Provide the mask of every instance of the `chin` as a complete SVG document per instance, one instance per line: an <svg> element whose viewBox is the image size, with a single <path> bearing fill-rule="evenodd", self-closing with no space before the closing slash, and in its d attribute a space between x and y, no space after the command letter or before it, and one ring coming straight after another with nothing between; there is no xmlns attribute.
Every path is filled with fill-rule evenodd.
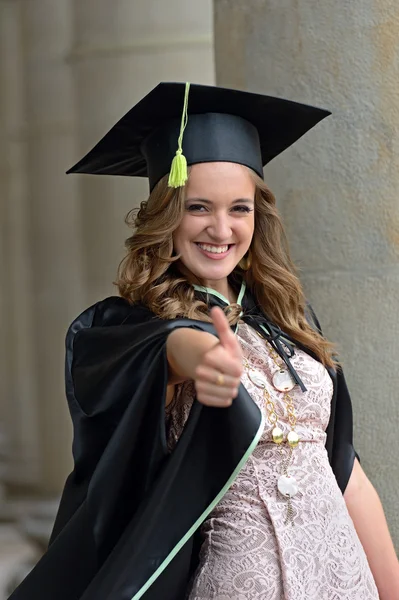
<svg viewBox="0 0 399 600"><path fill-rule="evenodd" d="M195 277L202 281L208 280L209 281L215 281L222 280L226 278L231 274L235 267L229 269L223 268L225 269L204 269L199 270L198 268L194 270L190 270Z"/></svg>

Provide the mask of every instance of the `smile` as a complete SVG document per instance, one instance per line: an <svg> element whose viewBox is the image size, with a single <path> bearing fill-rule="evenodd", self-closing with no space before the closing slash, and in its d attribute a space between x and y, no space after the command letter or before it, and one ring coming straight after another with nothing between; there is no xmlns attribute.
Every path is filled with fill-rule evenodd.
<svg viewBox="0 0 399 600"><path fill-rule="evenodd" d="M197 241L196 245L203 255L207 256L209 258L215 259L219 259L223 258L228 255L230 251L234 244L219 246L209 244L199 243Z"/></svg>

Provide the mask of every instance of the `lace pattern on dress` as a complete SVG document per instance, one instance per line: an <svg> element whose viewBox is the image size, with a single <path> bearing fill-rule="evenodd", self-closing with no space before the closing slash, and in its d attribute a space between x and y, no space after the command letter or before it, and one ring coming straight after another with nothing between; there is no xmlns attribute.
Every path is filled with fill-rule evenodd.
<svg viewBox="0 0 399 600"><path fill-rule="evenodd" d="M286 500L279 496L276 485L277 479L281 472L281 459L271 437L272 426L267 426L257 447L235 481L201 527L202 543L199 565L187 595L188 600L378 600L378 593L364 552L329 463L325 443L333 386L326 368L303 351L296 349L292 363L308 389L304 394L297 385L290 394L294 402L297 419L296 429L302 441L294 451L289 472L296 477L300 487L299 493L293 498L294 526L285 524ZM171 451L181 434L191 408L195 394L193 381L177 386L175 397L167 410L168 444ZM267 345L248 325L240 324L238 335L244 354L251 366L266 375L269 382L277 367L267 351ZM286 435L290 430L282 394L276 391L270 383L269 391L275 403L279 425ZM266 415L262 393L244 374L242 382L255 402Z"/></svg>

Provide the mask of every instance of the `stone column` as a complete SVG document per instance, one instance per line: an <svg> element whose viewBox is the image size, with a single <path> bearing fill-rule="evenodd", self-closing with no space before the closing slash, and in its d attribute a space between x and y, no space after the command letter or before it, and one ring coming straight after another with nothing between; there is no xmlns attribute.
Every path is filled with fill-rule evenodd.
<svg viewBox="0 0 399 600"><path fill-rule="evenodd" d="M5 477L8 483L19 486L30 487L38 485L40 477L40 442L34 366L35 341L33 328L34 312L32 305L32 267L29 241L30 227L26 173L26 143L24 138L25 106L23 75L22 41L20 27L20 3L1 0L0 5L0 83L1 93L0 116L0 156L1 252L1 284L0 289L1 307L0 364L1 408L0 421L4 426L4 434L7 439L7 470Z"/></svg>
<svg viewBox="0 0 399 600"><path fill-rule="evenodd" d="M294 257L301 267L304 285L328 336L338 342L353 399L355 418L355 441L365 470L380 493L395 540L399 546L399 514L397 508L397 486L399 467L397 459L398 385L399 322L397 316L397 299L399 295L399 114L398 107L399 76L398 43L399 12L395 0L366 3L359 0L337 4L333 2L256 0L239 3L229 0L214 0L217 83L284 97L329 108L334 114L265 169L266 180L276 195L289 236Z"/></svg>
<svg viewBox="0 0 399 600"><path fill-rule="evenodd" d="M40 459L41 467L40 490L46 493L59 493L71 465L71 428L64 391L64 340L67 327L71 321L86 305L82 272L82 236L80 206L77 198L76 179L65 177L65 170L76 155L72 78L66 56L71 46L72 22L69 0L30 0L21 2L21 26L24 54L24 77L26 101L26 125L25 132L28 164L27 179L29 204L27 217L29 226L29 255L32 271L32 303L34 318L30 324L33 328L36 383L40 424Z"/></svg>
<svg viewBox="0 0 399 600"><path fill-rule="evenodd" d="M114 3L104 0L74 0L75 28L75 40L70 59L73 66L77 96L79 151L74 157L78 159L126 112L145 94L160 81L195 81L206 83L213 83L212 1L174 0L167 2L151 0L124 0ZM125 214L148 195L148 182L126 178L69 175L80 185L85 245L85 279L88 283L90 303L115 292L113 286L118 264L124 253L124 240L130 234L124 223Z"/></svg>
<svg viewBox="0 0 399 600"><path fill-rule="evenodd" d="M30 489L37 485L40 477L39 456L39 434L36 408L35 381L33 366L31 291L29 256L27 237L28 227L25 170L25 146L21 133L24 116L24 95L22 89L22 71L19 3L0 0L0 210L1 214L0 225L0 600L8 598L14 583L20 580L27 563L31 564L39 558L35 548L24 536L15 522L18 518L15 502L10 498L9 485Z"/></svg>

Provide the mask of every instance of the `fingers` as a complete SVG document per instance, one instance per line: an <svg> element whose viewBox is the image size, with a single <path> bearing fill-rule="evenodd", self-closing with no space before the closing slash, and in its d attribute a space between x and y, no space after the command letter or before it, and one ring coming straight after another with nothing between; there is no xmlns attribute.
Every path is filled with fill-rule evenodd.
<svg viewBox="0 0 399 600"><path fill-rule="evenodd" d="M235 398L238 393L238 386L215 386L215 384L211 384L206 382L201 381L197 381L195 384L197 394L207 396L211 396L216 399L220 399Z"/></svg>
<svg viewBox="0 0 399 600"><path fill-rule="evenodd" d="M196 380L195 384L197 400L203 404L216 407L227 406L231 405L232 401L238 394L238 386L233 385L217 386L216 384L207 382L202 380Z"/></svg>
<svg viewBox="0 0 399 600"><path fill-rule="evenodd" d="M223 384L221 385L217 382L222 372L199 365L196 370L196 383L204 392L208 393L212 390L218 396L225 396L227 391L231 396L235 392L235 396L240 383L240 376L231 376L223 373Z"/></svg>
<svg viewBox="0 0 399 600"><path fill-rule="evenodd" d="M227 319L223 311L218 307L213 307L210 312L215 329L219 338L220 343L225 349L229 350L231 354L241 357L241 349L237 339L231 329Z"/></svg>
<svg viewBox="0 0 399 600"><path fill-rule="evenodd" d="M231 375L206 365L199 365L196 370L195 386L196 390L196 395L199 402L209 406L227 406L231 405L232 401L238 394L238 388L240 384L240 369L236 368L236 375ZM218 384L218 377L223 374L222 385Z"/></svg>
<svg viewBox="0 0 399 600"><path fill-rule="evenodd" d="M215 398L215 396L207 396L198 394L197 399L200 403L205 405L206 406L217 408L220 407L227 407L231 406L234 398L228 398L224 399L220 398Z"/></svg>
<svg viewBox="0 0 399 600"><path fill-rule="evenodd" d="M207 368L216 373L222 373L229 376L237 378L241 378L243 370L242 357L233 355L227 350L220 345L218 345L203 356L202 366Z"/></svg>

